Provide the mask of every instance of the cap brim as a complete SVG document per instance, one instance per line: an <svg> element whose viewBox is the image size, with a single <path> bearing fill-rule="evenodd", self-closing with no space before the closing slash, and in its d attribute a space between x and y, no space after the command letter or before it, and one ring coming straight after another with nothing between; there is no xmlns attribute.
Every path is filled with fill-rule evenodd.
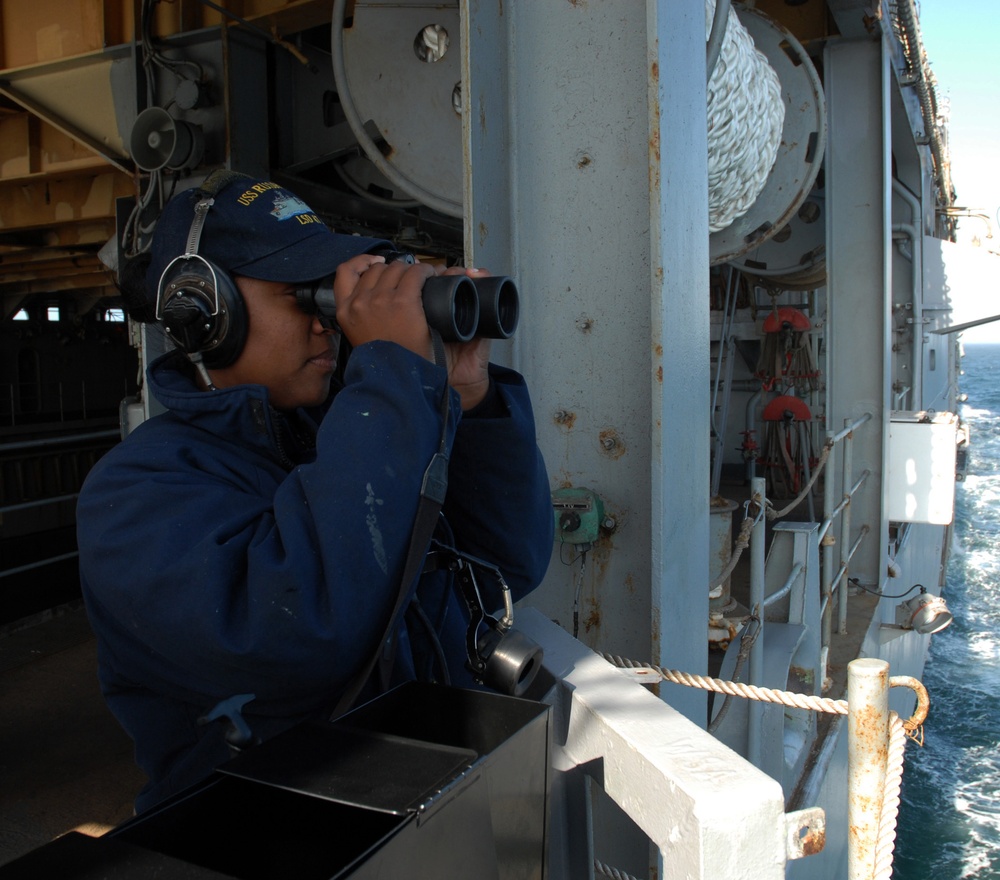
<svg viewBox="0 0 1000 880"><path fill-rule="evenodd" d="M354 257L377 248L391 247L391 243L385 240L333 233L327 231L297 241L286 248L240 266L233 266L230 271L234 274L269 281L301 283L320 279L334 273L341 264Z"/></svg>

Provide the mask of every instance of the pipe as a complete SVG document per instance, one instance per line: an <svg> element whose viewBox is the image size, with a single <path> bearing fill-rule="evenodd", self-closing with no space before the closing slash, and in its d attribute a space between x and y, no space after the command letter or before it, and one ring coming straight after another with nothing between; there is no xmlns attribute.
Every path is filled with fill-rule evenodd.
<svg viewBox="0 0 1000 880"><path fill-rule="evenodd" d="M6 514L18 511L46 506L66 501L71 501L78 498L78 493L44 498L0 507L0 517Z"/></svg>
<svg viewBox="0 0 1000 880"><path fill-rule="evenodd" d="M763 393L758 381L755 393L751 395L746 405L746 413L745 417L746 429L746 436L748 441L752 440L756 430L755 411ZM756 475L756 458L754 454L745 459L745 476L748 481L752 481Z"/></svg>
<svg viewBox="0 0 1000 880"><path fill-rule="evenodd" d="M896 12L902 34L901 40L907 64L917 90L926 137L930 145L935 174L935 181L940 191L941 200L950 205L954 197L950 171L950 163L938 124L938 111L935 90L929 81L926 57L919 28L914 0L899 0L896 5Z"/></svg>
<svg viewBox="0 0 1000 880"><path fill-rule="evenodd" d="M706 70L707 82L710 82L721 52L728 23L731 5L731 0L716 0L712 24L706 50L707 54Z"/></svg>
<svg viewBox="0 0 1000 880"><path fill-rule="evenodd" d="M802 563L796 563L792 568L785 583L780 589L766 597L763 603L765 608L770 605L789 594L795 581L799 576L803 568Z"/></svg>
<svg viewBox="0 0 1000 880"><path fill-rule="evenodd" d="M819 537L823 549L822 554L821 579L822 583L821 597L824 607L821 622L822 631L821 642L823 674L825 679L828 662L829 647L832 640L832 609L828 606L832 591L833 569L833 548L837 538L831 534L828 541L825 534L832 526L834 515L834 469L831 461L835 444L832 433L827 431L826 443L831 452L827 462L827 471L824 480L823 496L824 526Z"/></svg>
<svg viewBox="0 0 1000 880"><path fill-rule="evenodd" d="M842 524L840 548L841 579L850 561L848 543L851 538L851 509L850 500L852 496L850 482L853 478L853 433L845 439L843 454L842 492L844 498L847 502L842 515ZM846 581L840 581L838 588L838 634L846 634L847 598Z"/></svg>
<svg viewBox="0 0 1000 880"><path fill-rule="evenodd" d="M63 445L74 442L116 438L121 439L121 429L109 429L109 430L93 432L82 434L64 435L6 444L0 444L0 453L25 450L30 451L44 449L52 446Z"/></svg>
<svg viewBox="0 0 1000 880"><path fill-rule="evenodd" d="M72 552L27 564L11 569L0 571L0 578L22 573L44 567L48 565L78 557L78 551Z"/></svg>
<svg viewBox="0 0 1000 880"><path fill-rule="evenodd" d="M757 686L763 686L764 640L765 630L763 613L765 582L764 574L766 518L763 514L766 503L766 483L763 477L755 477L751 482L751 496L760 506L761 513L752 530L750 543L751 555L750 603L752 613L756 614L761 621L757 637L751 649L749 660L749 684ZM761 764L761 727L764 705L755 700L749 704L748 747L748 759L758 768Z"/></svg>
<svg viewBox="0 0 1000 880"><path fill-rule="evenodd" d="M881 808L884 796L889 730L888 698L889 684L889 663L875 658L859 658L848 664L848 880L872 880Z"/></svg>
<svg viewBox="0 0 1000 880"><path fill-rule="evenodd" d="M899 224L899 231L910 236L913 248L912 267L912 302L914 329L914 349L913 394L911 401L914 409L923 409L922 388L923 358L923 235L924 225L920 202L916 195L898 180L893 179L892 184L893 191L909 206L911 213L911 225Z"/></svg>

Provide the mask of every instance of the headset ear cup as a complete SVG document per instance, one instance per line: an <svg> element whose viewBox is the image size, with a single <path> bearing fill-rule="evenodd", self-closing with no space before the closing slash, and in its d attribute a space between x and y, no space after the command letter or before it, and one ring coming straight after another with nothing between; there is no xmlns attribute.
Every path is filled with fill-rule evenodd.
<svg viewBox="0 0 1000 880"><path fill-rule="evenodd" d="M157 312L165 333L175 346L188 354L201 353L204 365L211 370L228 366L236 360L245 345L248 325L244 301L234 281L229 275L201 256L191 254L175 259L164 271L158 295Z"/></svg>
<svg viewBox="0 0 1000 880"><path fill-rule="evenodd" d="M234 280L228 273L216 268L218 288L220 315L223 319L217 339L211 347L202 351L203 361L208 369L217 369L227 367L237 360L245 345L248 331L248 322L244 300Z"/></svg>

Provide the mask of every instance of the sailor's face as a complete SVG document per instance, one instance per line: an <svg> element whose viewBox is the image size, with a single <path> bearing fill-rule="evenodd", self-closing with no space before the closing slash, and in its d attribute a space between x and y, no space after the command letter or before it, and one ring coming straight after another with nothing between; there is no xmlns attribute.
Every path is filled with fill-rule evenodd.
<svg viewBox="0 0 1000 880"><path fill-rule="evenodd" d="M246 343L237 360L228 367L210 372L214 383L219 388L250 383L263 385L269 388L271 403L277 409L289 410L302 406L320 405L328 396L332 374L336 364L332 331L323 326L319 318L305 313L297 304L295 285L241 277L236 277L236 283L246 303L248 330Z"/></svg>

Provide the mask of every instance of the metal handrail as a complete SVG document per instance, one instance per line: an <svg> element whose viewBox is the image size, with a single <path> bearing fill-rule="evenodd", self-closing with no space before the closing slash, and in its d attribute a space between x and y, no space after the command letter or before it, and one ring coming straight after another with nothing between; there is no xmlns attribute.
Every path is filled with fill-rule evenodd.
<svg viewBox="0 0 1000 880"><path fill-rule="evenodd" d="M0 516L22 510L31 509L74 500L78 498L78 493L73 493L43 498L2 506L0 506Z"/></svg>
<svg viewBox="0 0 1000 880"><path fill-rule="evenodd" d="M835 503L835 466L831 464L833 456L828 461L829 470L824 481L824 519L820 531L820 541L823 548L821 570L821 603L823 666L827 664L828 651L832 638L832 601L835 589L838 597L838 632L842 634L846 631L847 609L847 590L842 586L851 561L861 542L870 530L867 525L862 528L853 546L847 547L851 532L851 500L872 473L867 468L853 484L853 432L872 419L872 413L866 413L852 421L845 420L845 427L837 433L828 432L828 443L835 445L843 441L843 453L841 483L841 503ZM833 552L834 538L830 533L839 515L841 528L841 550L839 567L835 577Z"/></svg>
<svg viewBox="0 0 1000 880"><path fill-rule="evenodd" d="M0 571L0 578L18 574L44 567L48 565L78 557L79 555L78 551L74 551L68 553L40 560L7 570Z"/></svg>
<svg viewBox="0 0 1000 880"><path fill-rule="evenodd" d="M64 434L10 443L0 443L0 453L19 451L35 451L82 441L91 441L115 438L121 439L121 432L119 428L68 435Z"/></svg>

